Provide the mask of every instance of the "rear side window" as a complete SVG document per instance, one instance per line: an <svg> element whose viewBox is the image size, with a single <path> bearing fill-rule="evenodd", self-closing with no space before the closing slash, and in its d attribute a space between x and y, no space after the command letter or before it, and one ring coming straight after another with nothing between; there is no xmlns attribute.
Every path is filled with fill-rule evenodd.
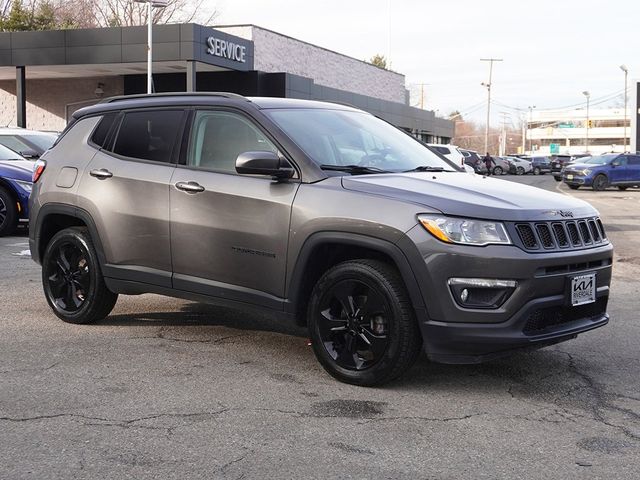
<svg viewBox="0 0 640 480"><path fill-rule="evenodd" d="M182 110L151 110L125 113L119 128L113 149L115 154L133 158L167 163L171 162L172 153L176 143L182 118L184 114Z"/></svg>
<svg viewBox="0 0 640 480"><path fill-rule="evenodd" d="M101 148L106 147L105 143L107 139L108 134L118 114L114 112L104 115L96 128L93 133L91 140L92 143Z"/></svg>
<svg viewBox="0 0 640 480"><path fill-rule="evenodd" d="M635 155L631 155L627 157L629 158L628 163L630 165L640 165L640 156Z"/></svg>
<svg viewBox="0 0 640 480"><path fill-rule="evenodd" d="M437 152L442 154L445 155L449 154L451 153L449 149L445 147L435 146L437 147L433 147Z"/></svg>

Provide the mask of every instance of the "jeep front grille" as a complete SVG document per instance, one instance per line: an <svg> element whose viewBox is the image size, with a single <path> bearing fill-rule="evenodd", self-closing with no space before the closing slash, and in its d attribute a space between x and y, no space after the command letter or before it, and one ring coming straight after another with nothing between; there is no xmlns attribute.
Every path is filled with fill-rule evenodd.
<svg viewBox="0 0 640 480"><path fill-rule="evenodd" d="M519 222L514 225L520 245L523 249L530 251L541 251L579 249L602 245L608 243L603 225L599 218L595 217L586 219L555 221L551 222Z"/></svg>

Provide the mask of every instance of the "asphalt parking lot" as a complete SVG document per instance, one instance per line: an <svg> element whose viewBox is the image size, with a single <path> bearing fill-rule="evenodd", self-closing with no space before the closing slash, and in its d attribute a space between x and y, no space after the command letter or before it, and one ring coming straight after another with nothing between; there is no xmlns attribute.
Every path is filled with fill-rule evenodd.
<svg viewBox="0 0 640 480"><path fill-rule="evenodd" d="M324 373L307 344L305 332L260 315L150 295L121 297L111 316L96 325L80 326L65 324L51 314L42 294L38 266L29 259L26 235L0 238L0 479L138 478L428 478L432 479L485 478L584 478L628 479L640 477L640 301L640 190L572 191L547 176L503 177L504 181L516 181L583 198L599 209L608 233L616 248L609 325L560 345L476 366L431 365L423 356L407 375L384 388L370 389L340 384Z"/></svg>

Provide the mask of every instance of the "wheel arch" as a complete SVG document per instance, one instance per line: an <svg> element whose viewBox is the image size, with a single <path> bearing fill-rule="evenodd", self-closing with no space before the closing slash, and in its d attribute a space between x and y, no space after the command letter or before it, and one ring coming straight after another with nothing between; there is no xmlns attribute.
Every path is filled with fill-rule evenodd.
<svg viewBox="0 0 640 480"><path fill-rule="evenodd" d="M30 227L34 230L32 246L32 257L37 263L41 263L42 257L46 248L50 241L56 233L66 228L75 227L86 227L88 230L95 247L101 267L105 264L105 260L104 251L95 225L89 213L84 210L74 206L59 204L47 204L40 208L35 225Z"/></svg>
<svg viewBox="0 0 640 480"><path fill-rule="evenodd" d="M343 232L319 232L310 236L305 242L299 252L296 263L291 272L286 295L285 312L296 315L296 323L300 325L306 325L305 312L309 297L314 286L323 273L333 266L343 261L359 258L365 258L382 260L390 264L398 270L406 288L414 308L424 308L424 299L409 261L401 249L395 244L389 241L359 234Z"/></svg>

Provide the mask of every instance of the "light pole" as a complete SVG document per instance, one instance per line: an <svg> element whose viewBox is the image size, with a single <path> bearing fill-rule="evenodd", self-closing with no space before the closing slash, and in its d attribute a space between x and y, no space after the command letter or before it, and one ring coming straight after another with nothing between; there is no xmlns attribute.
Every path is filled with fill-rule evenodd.
<svg viewBox="0 0 640 480"><path fill-rule="evenodd" d="M533 154L532 136L530 131L532 122L532 114L533 110L537 107L534 105L528 107L529 111L529 122L527 126L527 132L529 139L529 149L531 154Z"/></svg>
<svg viewBox="0 0 640 480"><path fill-rule="evenodd" d="M628 94L627 90L628 72L628 68L624 65L620 65L620 69L624 72L624 121L623 126L624 124L623 145L623 152L627 152L627 112Z"/></svg>
<svg viewBox="0 0 640 480"><path fill-rule="evenodd" d="M133 0L137 3L147 3L147 81L147 94L151 94L153 89L152 76L152 36L153 14L153 8L163 8L167 6L169 0Z"/></svg>
<svg viewBox="0 0 640 480"><path fill-rule="evenodd" d="M583 95L585 96L587 101L586 114L587 119L586 120L586 127L585 148L585 153L589 153L589 108L590 92L588 91L582 91Z"/></svg>
<svg viewBox="0 0 640 480"><path fill-rule="evenodd" d="M492 79L492 68L494 62L500 62L504 59L490 58L480 59L482 61L490 62L489 78L488 83L481 82L481 85L487 88L488 95L487 112L487 116L485 130L485 153L488 153L488 138L489 134L490 114L491 93Z"/></svg>

